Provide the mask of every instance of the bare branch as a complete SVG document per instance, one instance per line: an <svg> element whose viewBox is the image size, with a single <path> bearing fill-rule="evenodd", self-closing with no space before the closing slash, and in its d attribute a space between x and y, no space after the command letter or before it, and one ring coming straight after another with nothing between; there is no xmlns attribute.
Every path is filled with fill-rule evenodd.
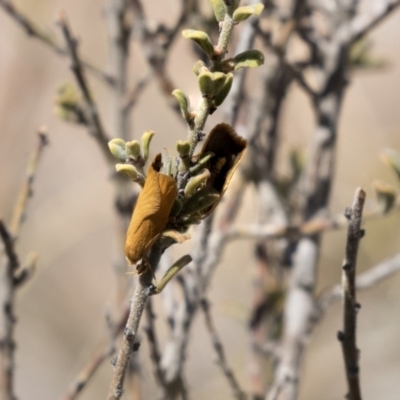
<svg viewBox="0 0 400 400"><path fill-rule="evenodd" d="M81 61L78 54L78 42L76 38L74 38L68 24L67 18L65 14L61 13L58 19L58 22L63 34L68 49L71 62L71 68L77 83L82 93L86 105L89 123L88 127L92 136L96 139L104 156L108 162L115 162L109 150L108 145L109 140L104 130L97 108L97 106L93 98L86 79Z"/></svg>
<svg viewBox="0 0 400 400"><path fill-rule="evenodd" d="M109 29L110 45L109 43L110 55L110 60L113 74L117 79L117 83L114 88L113 95L113 107L115 123L114 134L119 137L125 140L129 138L130 131L129 122L129 114L124 106L127 89L129 49L131 33L131 23L128 18L129 0L109 0L108 8L106 14Z"/></svg>
<svg viewBox="0 0 400 400"><path fill-rule="evenodd" d="M37 39L50 48L56 53L63 56L69 56L69 51L59 44L55 38L43 29L39 27L20 11L15 6L11 1L4 0L0 0L0 5L8 14L12 18L24 29L28 36L32 37ZM88 62L82 60L82 65L97 78L112 86L116 84L115 78L102 71Z"/></svg>
<svg viewBox="0 0 400 400"><path fill-rule="evenodd" d="M344 299L343 308L343 331L338 331L338 339L341 344L342 348L346 371L346 375L348 386L348 393L346 397L350 400L362 400L359 378L359 350L356 343L356 334L357 316L360 306L357 302L356 295L356 268L359 242L365 231L361 229L362 213L366 195L362 189L357 189L354 199L352 207L347 209L345 214L349 221L346 249L346 253L342 268L342 287Z"/></svg>
<svg viewBox="0 0 400 400"><path fill-rule="evenodd" d="M205 316L206 325L211 337L214 349L217 356L218 363L230 386L233 392L234 398L241 400L245 400L247 397L243 390L241 389L239 384L231 368L227 362L223 345L212 320L210 310L210 306L207 300L203 299L200 303Z"/></svg>
<svg viewBox="0 0 400 400"><path fill-rule="evenodd" d="M14 385L15 350L16 346L14 336L14 330L16 319L14 312L15 293L14 274L19 266L19 260L14 247L14 241L8 229L2 220L0 220L0 235L4 250L5 258L1 253L0 266L0 305L1 309L0 316L0 390L1 398L5 400L15 400Z"/></svg>

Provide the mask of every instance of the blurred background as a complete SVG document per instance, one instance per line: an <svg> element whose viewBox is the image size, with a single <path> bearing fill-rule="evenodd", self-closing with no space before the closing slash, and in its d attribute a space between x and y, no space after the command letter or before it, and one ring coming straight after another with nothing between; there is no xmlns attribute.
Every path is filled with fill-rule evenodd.
<svg viewBox="0 0 400 400"><path fill-rule="evenodd" d="M16 391L19 398L45 400L60 398L105 333L105 314L116 298L112 261L117 248L113 210L113 194L109 171L96 144L84 128L65 123L53 114L55 94L61 84L73 80L67 59L58 56L39 42L29 38L13 20L0 9L0 215L7 221L10 217L30 153L36 141L35 131L42 124L48 126L50 146L45 149L34 184L34 192L18 244L21 258L31 250L39 254L38 268L32 280L18 293L16 308L17 318ZM336 175L331 198L331 211L335 216L351 203L356 187L362 186L367 192L367 201L374 201L373 179L382 179L398 187L398 183L392 171L380 162L378 152L385 147L400 148L400 12L395 13L370 34L376 56L388 61L386 67L376 71L354 72L347 91L340 120ZM358 339L361 350L361 381L365 399L398 400L400 387L400 349L398 342L400 327L400 274L359 295L362 307L359 317ZM247 323L250 310L253 246L250 241L229 243L209 291L216 325L223 340L228 358L243 387L248 388L248 352ZM330 309L312 337L305 359L300 390L301 400L332 400L344 397L345 385L342 356L335 334L342 324L340 304ZM18 0L14 3L35 22L59 34L54 24L55 15L65 9L74 32L80 39L80 50L90 62L100 67L108 66L107 31L104 19L104 3L92 0L41 1ZM198 315L193 327L186 368L186 376L193 399L231 399L230 389L215 363L210 338L204 327L204 316ZM132 114L132 133L137 139L144 130L154 130L156 134L152 147L153 153L164 147L173 149L175 141L186 137L186 128L168 106L156 83L152 83L141 97ZM400 251L400 214L395 214L365 223L366 235L360 246L358 267L361 272ZM294 85L286 98L282 125L283 153L294 147L307 152L314 122L309 99ZM318 290L339 283L345 242L345 230L324 234ZM179 38L173 48L168 69L174 82L196 102L198 95L197 82L190 68L196 59L187 42ZM179 3L172 0L147 0L146 7L150 20L172 23L179 12ZM111 364L106 362L79 398L84 400L104 398L110 382ZM107 87L95 79L89 80L110 135L110 98ZM147 66L141 48L134 42L131 47L130 83L144 77ZM148 358L148 347L144 339L139 353L144 366L141 371L143 393L152 399L153 373ZM256 207L253 190L249 186L239 220L243 222L254 220ZM208 120L206 131L222 119L218 112ZM257 85L256 73L250 71L252 85ZM182 250L175 248L173 254L181 254ZM163 312L156 299L157 311Z"/></svg>

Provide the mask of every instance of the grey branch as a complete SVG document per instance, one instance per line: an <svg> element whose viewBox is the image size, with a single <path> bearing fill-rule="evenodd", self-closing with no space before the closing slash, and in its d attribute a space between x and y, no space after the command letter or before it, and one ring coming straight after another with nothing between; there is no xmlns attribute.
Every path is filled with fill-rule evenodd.
<svg viewBox="0 0 400 400"><path fill-rule="evenodd" d="M345 214L349 220L346 248L346 253L342 268L342 286L344 302L343 303L343 331L338 331L338 339L341 343L345 365L346 375L348 386L348 391L347 398L350 400L362 400L359 378L359 350L356 343L356 338L357 316L360 306L357 302L356 295L356 268L359 242L365 232L361 229L362 213L366 195L362 189L358 189L355 195L352 207L346 210Z"/></svg>
<svg viewBox="0 0 400 400"><path fill-rule="evenodd" d="M77 84L81 91L86 105L89 124L88 128L91 134L97 141L104 156L110 163L114 163L114 160L109 150L108 145L109 140L104 130L96 104L93 98L87 82L82 63L78 54L78 41L72 34L65 14L61 13L58 18L58 22L61 29L68 49L71 62L71 69L75 77Z"/></svg>

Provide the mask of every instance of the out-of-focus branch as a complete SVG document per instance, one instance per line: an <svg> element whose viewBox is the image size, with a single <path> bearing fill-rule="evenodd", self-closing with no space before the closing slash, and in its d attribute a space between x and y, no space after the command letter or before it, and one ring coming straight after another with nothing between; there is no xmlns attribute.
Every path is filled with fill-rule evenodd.
<svg viewBox="0 0 400 400"><path fill-rule="evenodd" d="M110 43L109 47L110 51L110 61L113 75L118 79L113 91L113 105L114 113L113 117L115 121L114 135L128 141L129 135L129 114L124 106L126 96L128 75L127 71L129 55L129 49L131 33L131 23L129 20L128 12L130 4L130 0L109 0L108 8L106 14L109 30Z"/></svg>
<svg viewBox="0 0 400 400"><path fill-rule="evenodd" d="M115 350L115 341L125 326L129 313L130 308L128 306L121 314L117 321L112 324L110 335L111 343L109 340L105 340L98 345L96 350L84 366L70 385L66 394L63 398L63 400L72 400L76 399L86 386L100 366L114 354Z"/></svg>
<svg viewBox="0 0 400 400"><path fill-rule="evenodd" d="M154 322L156 317L154 313L152 303L152 298L148 298L146 305L146 316L147 324L145 328L145 332L148 339L150 350L150 356L153 363L154 371L155 376L161 388L165 390L165 382L163 372L161 368L160 362L161 358L161 354L157 337L155 324Z"/></svg>
<svg viewBox="0 0 400 400"><path fill-rule="evenodd" d="M32 275L37 257L31 254L27 263L21 267L18 255L15 250L15 242L20 232L21 226L28 202L32 192L32 186L43 149L47 143L47 137L44 128L40 128L38 132L38 142L31 156L26 169L26 177L21 187L13 213L10 228L0 218L0 236L2 244L2 248L0 248L0 368L0 398L6 400L15 400L14 385L14 367L15 363L14 358L16 345L14 335L16 319L14 308L16 289L26 282Z"/></svg>
<svg viewBox="0 0 400 400"><path fill-rule="evenodd" d="M347 238L345 259L342 268L342 287L344 299L343 306L343 331L338 331L338 339L341 343L345 366L348 389L348 393L346 397L351 400L361 400L361 391L359 377L359 350L356 343L356 334L357 316L360 306L357 302L356 295L356 267L359 243L364 234L364 230L361 229L362 213L366 195L362 189L357 189L353 203L351 208L346 209L345 215L349 220L349 224Z"/></svg>
<svg viewBox="0 0 400 400"><path fill-rule="evenodd" d="M274 222L262 225L260 224L252 224L232 226L227 230L226 234L228 240L248 239L259 239L297 238L311 236L325 232L341 229L346 227L348 223L346 218L341 214L330 217L317 217L298 225L293 225L281 224ZM364 221L372 220L383 217L392 213L400 210L400 198L399 196L392 208L387 212L378 206L364 212Z"/></svg>
<svg viewBox="0 0 400 400"><path fill-rule="evenodd" d="M24 217L29 198L32 192L32 187L37 169L44 147L48 144L47 131L45 127L38 128L38 141L35 149L32 154L29 162L27 166L25 178L23 185L21 187L12 215L10 225L10 230L14 236L18 236Z"/></svg>
<svg viewBox="0 0 400 400"><path fill-rule="evenodd" d="M12 18L24 29L28 36L32 37L37 39L49 47L56 53L63 56L69 56L69 51L57 42L58 41L43 29L39 27L25 15L10 1L4 0L0 0L0 5L8 15ZM87 62L85 61L81 61L84 68L97 78L112 86L116 84L115 78Z"/></svg>
<svg viewBox="0 0 400 400"><path fill-rule="evenodd" d="M0 236L3 246L4 252L0 260L0 304L1 308L0 317L0 390L1 398L5 400L15 400L14 383L14 372L15 362L14 357L16 345L14 337L14 328L16 320L14 309L15 290L14 275L19 266L19 259L15 251L14 245L14 241L8 229L2 220L0 220Z"/></svg>
<svg viewBox="0 0 400 400"><path fill-rule="evenodd" d="M182 1L182 7L180 15L174 26L170 30L160 25L154 32L149 29L146 15L141 0L130 0L132 5L135 19L134 28L138 39L143 49L144 54L151 69L153 74L157 79L160 88L166 97L168 104L177 115L181 116L179 105L176 102L171 95L172 91L177 87L173 82L167 71L167 62L170 48L174 42L181 28L191 14L193 6L193 0L187 1Z"/></svg>
<svg viewBox="0 0 400 400"><path fill-rule="evenodd" d="M71 69L75 77L77 84L81 91L84 100L86 104L86 111L89 123L88 127L91 135L95 138L107 162L115 162L109 150L108 145L109 140L104 130L97 107L88 85L80 58L78 54L78 42L71 32L65 13L60 13L58 20L58 23L61 29L68 49L71 62Z"/></svg>
<svg viewBox="0 0 400 400"><path fill-rule="evenodd" d="M375 0L369 10L361 14L354 17L349 23L344 25L342 29L344 33L339 33L340 35L343 34L349 39L353 42L358 40L367 34L373 29L395 10L396 8L400 6L400 0L377 1Z"/></svg>
<svg viewBox="0 0 400 400"><path fill-rule="evenodd" d="M217 356L217 361L229 384L233 392L234 398L241 400L245 400L247 397L243 390L241 389L239 384L233 372L226 359L225 353L223 345L214 325L211 315L210 310L210 306L207 300L203 299L200 303L205 316L206 324L208 330L210 334L215 352Z"/></svg>

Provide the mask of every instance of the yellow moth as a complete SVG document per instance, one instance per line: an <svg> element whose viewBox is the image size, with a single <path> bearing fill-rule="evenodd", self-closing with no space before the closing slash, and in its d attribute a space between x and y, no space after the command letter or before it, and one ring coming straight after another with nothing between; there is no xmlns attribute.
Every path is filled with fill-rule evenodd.
<svg viewBox="0 0 400 400"><path fill-rule="evenodd" d="M143 188L138 197L136 205L134 209L126 237L125 250L126 257L130 264L134 264L144 257L159 237L166 226L171 209L177 194L177 185L175 179L170 176L160 173L161 163L161 156L159 153L149 168L146 180Z"/></svg>

